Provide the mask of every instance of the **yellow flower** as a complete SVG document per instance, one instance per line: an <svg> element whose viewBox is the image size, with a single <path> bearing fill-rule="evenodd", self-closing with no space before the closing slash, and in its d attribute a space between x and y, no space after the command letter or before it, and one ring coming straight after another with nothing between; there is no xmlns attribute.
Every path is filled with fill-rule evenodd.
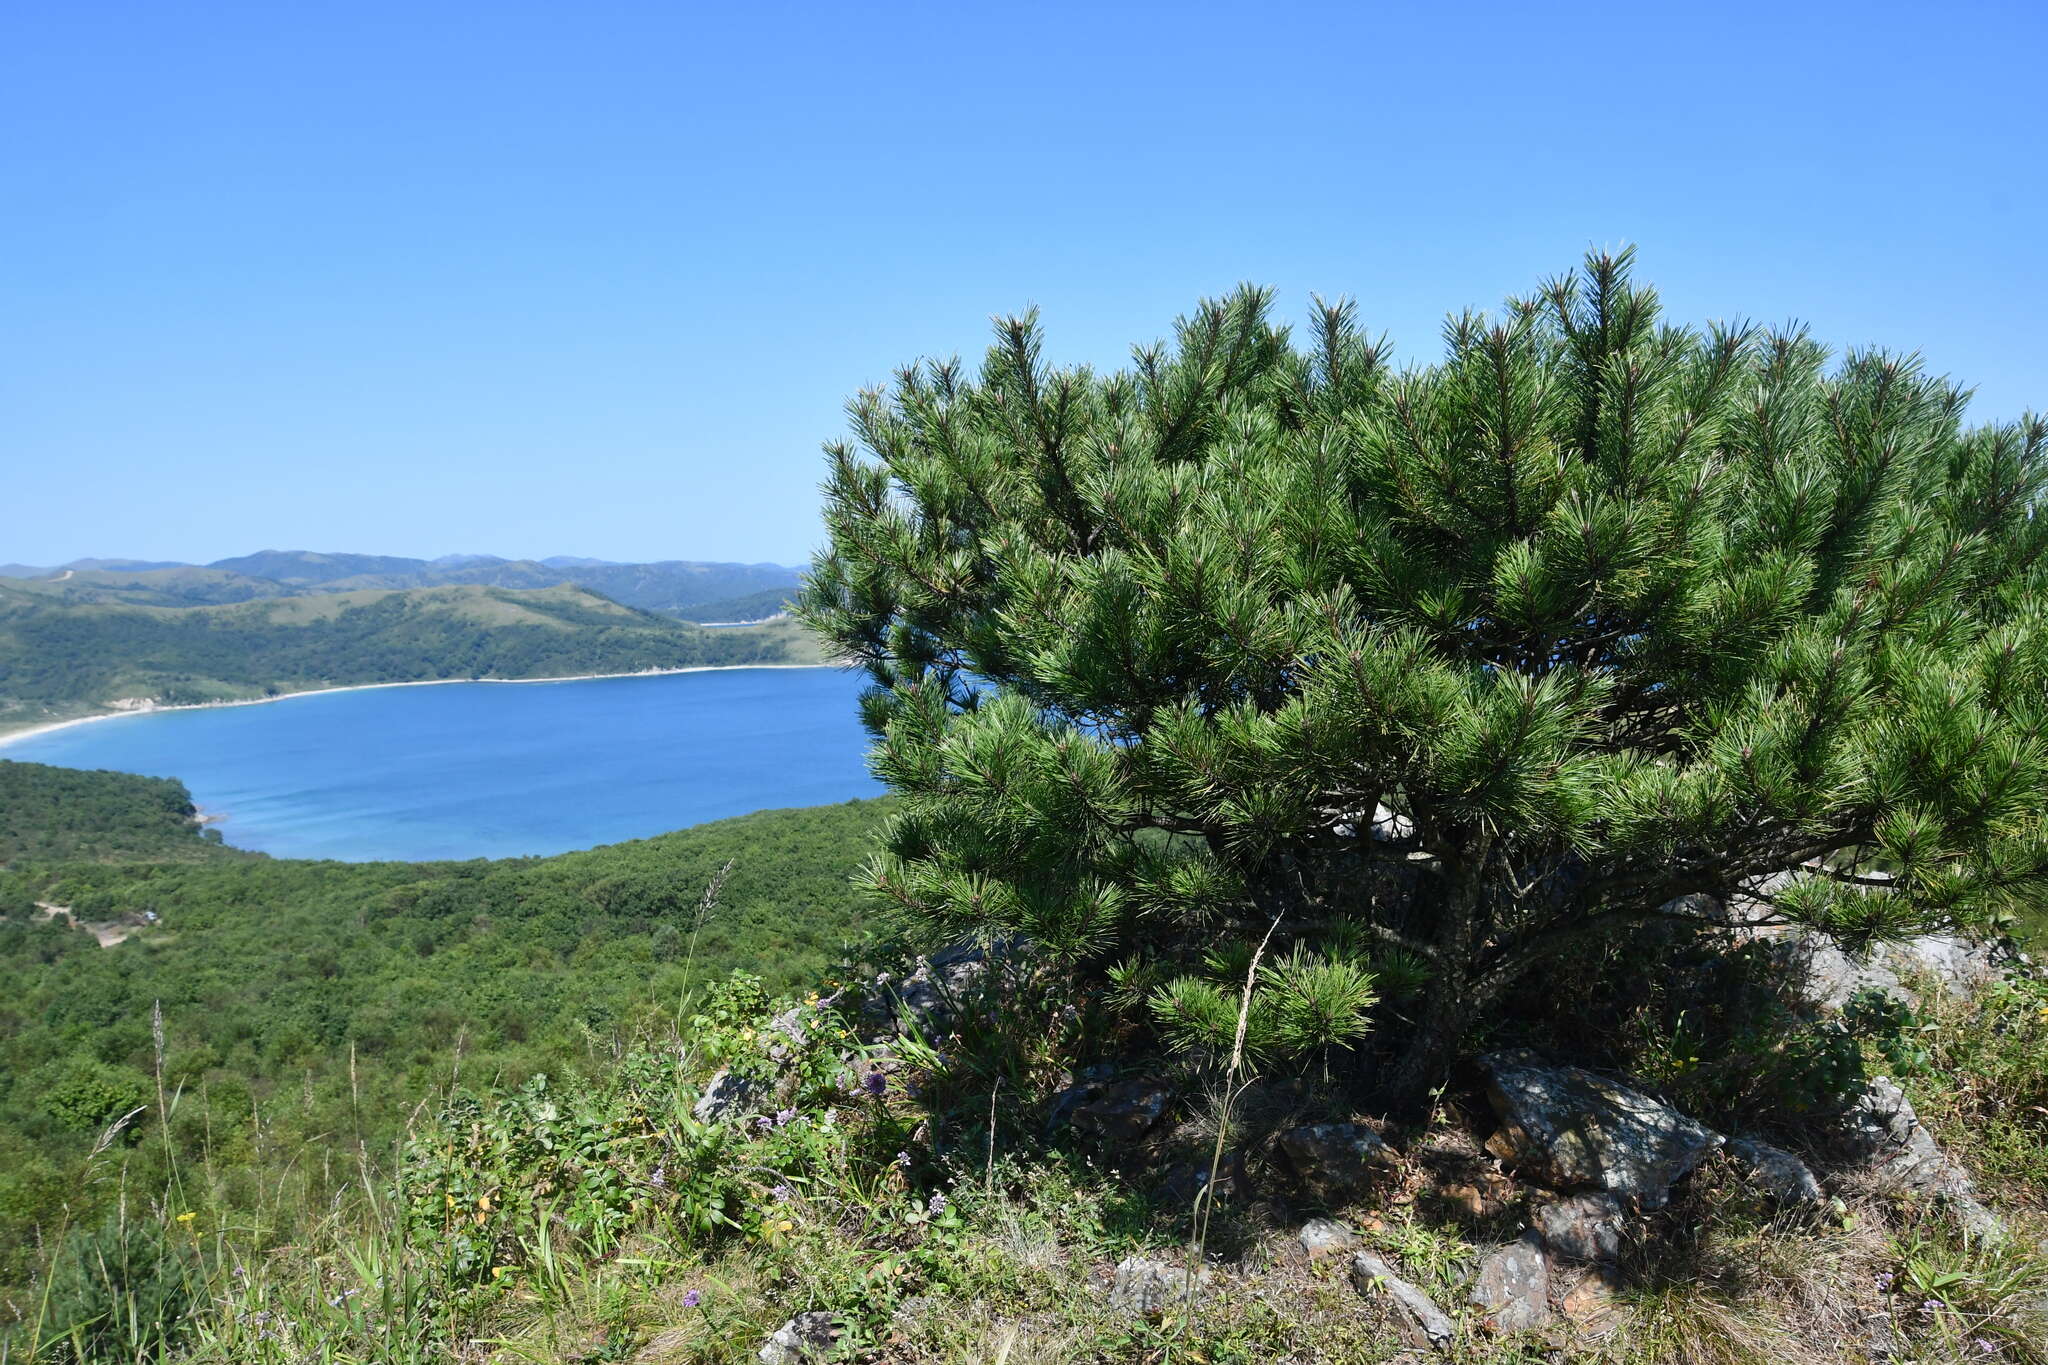
<svg viewBox="0 0 2048 1365"><path fill-rule="evenodd" d="M793 1221L786 1219L782 1219L776 1225L776 1230L780 1232L790 1232L793 1228Z"/></svg>
<svg viewBox="0 0 2048 1365"><path fill-rule="evenodd" d="M196 1217L196 1213L189 1211L177 1215L176 1221L181 1224L190 1224Z"/></svg>

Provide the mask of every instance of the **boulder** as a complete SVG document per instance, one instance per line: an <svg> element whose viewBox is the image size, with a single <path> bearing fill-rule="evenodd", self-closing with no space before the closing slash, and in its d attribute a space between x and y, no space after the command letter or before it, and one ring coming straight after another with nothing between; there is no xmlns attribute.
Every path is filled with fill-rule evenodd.
<svg viewBox="0 0 2048 1365"><path fill-rule="evenodd" d="M1455 1327L1449 1318L1427 1294L1401 1277L1382 1259L1370 1251L1362 1250L1353 1253L1350 1278L1360 1293L1367 1295L1383 1294L1393 1302L1401 1321L1404 1335L1410 1345L1443 1349L1450 1344L1455 1334Z"/></svg>
<svg viewBox="0 0 2048 1365"><path fill-rule="evenodd" d="M1819 1181L1805 1162L1791 1153L1756 1139L1731 1139L1726 1150L1744 1169L1746 1182L1780 1207L1789 1209L1813 1207L1827 1203L1827 1197Z"/></svg>
<svg viewBox="0 0 2048 1365"><path fill-rule="evenodd" d="M1672 1185L1724 1142L1721 1135L1628 1086L1577 1067L1544 1065L1534 1053L1518 1050L1487 1055L1480 1062L1488 1077L1488 1095L1504 1127L1488 1145L1490 1151L1521 1166L1537 1178L1560 1189L1597 1188L1631 1199L1644 1208L1662 1207Z"/></svg>
<svg viewBox="0 0 2048 1365"><path fill-rule="evenodd" d="M1382 1138L1370 1128L1348 1122L1301 1126L1280 1134L1277 1146L1302 1186L1316 1199L1336 1206L1364 1192L1375 1174L1390 1165L1392 1156Z"/></svg>
<svg viewBox="0 0 2048 1365"><path fill-rule="evenodd" d="M727 1069L721 1069L712 1077L705 1090L692 1107L693 1116L700 1122L713 1122L746 1113L752 1105L758 1088L756 1083Z"/></svg>
<svg viewBox="0 0 2048 1365"><path fill-rule="evenodd" d="M1119 1263L1115 1269L1109 1293L1109 1302L1113 1308L1134 1316L1150 1318L1160 1315L1172 1303L1186 1297L1190 1287L1188 1273L1184 1268L1167 1262L1133 1255ZM1193 1288L1198 1295L1203 1292L1212 1276L1206 1268L1195 1272Z"/></svg>
<svg viewBox="0 0 2048 1365"><path fill-rule="evenodd" d="M1349 1226L1336 1220L1319 1218L1310 1220L1302 1226L1298 1234L1300 1242L1311 1259L1353 1251L1359 1248L1361 1241Z"/></svg>
<svg viewBox="0 0 2048 1365"><path fill-rule="evenodd" d="M1480 1310L1482 1326L1502 1334L1544 1327L1551 1319L1549 1274L1542 1238L1533 1229L1513 1243L1495 1250L1482 1262L1474 1278L1468 1301Z"/></svg>
<svg viewBox="0 0 2048 1365"><path fill-rule="evenodd" d="M1137 1144L1158 1124L1171 1099L1171 1092L1161 1081L1140 1077L1092 1089L1090 1096L1072 1105L1067 1114L1067 1123L1077 1134L1108 1146Z"/></svg>
<svg viewBox="0 0 2048 1365"><path fill-rule="evenodd" d="M1870 1164L1877 1176L1910 1194L1931 1199L1948 1207L1969 1234L1981 1240L2000 1241L2008 1234L2004 1222L1977 1199L1971 1180L1965 1171L1948 1157L1931 1133L1921 1124L1908 1097L1889 1077L1872 1078L1839 1120L1839 1130L1852 1153Z"/></svg>
<svg viewBox="0 0 2048 1365"><path fill-rule="evenodd" d="M794 1316L768 1338L757 1354L762 1365L802 1365L829 1359L843 1327L836 1315L828 1312L808 1312Z"/></svg>
<svg viewBox="0 0 2048 1365"><path fill-rule="evenodd" d="M1536 1211L1532 1229L1552 1254L1567 1260L1611 1265L1619 1260L1632 1219L1620 1198L1608 1193L1588 1193L1565 1198L1545 1205Z"/></svg>
<svg viewBox="0 0 2048 1365"><path fill-rule="evenodd" d="M990 968L1019 950L1016 941L1006 941L987 946L969 942L956 944L919 959L914 971L900 980L877 979L878 995L886 1002L897 1030L907 1033L936 1034L946 1031L969 996L980 989Z"/></svg>

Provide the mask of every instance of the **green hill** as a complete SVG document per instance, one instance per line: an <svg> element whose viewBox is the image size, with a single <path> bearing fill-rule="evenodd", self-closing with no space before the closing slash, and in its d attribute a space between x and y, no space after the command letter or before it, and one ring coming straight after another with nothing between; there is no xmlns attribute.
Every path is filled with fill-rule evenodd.
<svg viewBox="0 0 2048 1365"><path fill-rule="evenodd" d="M138 703L179 704L242 699L336 685L448 679L548 677L736 664L816 662L808 637L787 622L744 631L708 631L568 586L522 591L472 585L270 598L222 606L172 607L63 600L43 584L0 581L0 728L11 728Z"/></svg>
<svg viewBox="0 0 2048 1365"><path fill-rule="evenodd" d="M215 1197L255 1219L316 1210L359 1173L300 1159L336 1133L383 1151L421 1099L457 1076L516 1084L535 1072L603 1066L638 1034L671 1021L694 989L741 966L786 990L825 972L862 930L851 873L886 805L879 801L760 813L657 837L552 857L469 862L352 864L272 859L218 847L189 824L190 799L180 783L17 763L0 769L0 1115L0 1316L42 1233L119 1201L114 1184L77 1185L100 1131L163 1064L169 1086L182 1091L171 1136L182 1170L216 1159L235 1172ZM713 910L699 915L705 890L729 863ZM54 904L101 938L42 910ZM124 1141L119 1154L151 1161L152 1153Z"/></svg>

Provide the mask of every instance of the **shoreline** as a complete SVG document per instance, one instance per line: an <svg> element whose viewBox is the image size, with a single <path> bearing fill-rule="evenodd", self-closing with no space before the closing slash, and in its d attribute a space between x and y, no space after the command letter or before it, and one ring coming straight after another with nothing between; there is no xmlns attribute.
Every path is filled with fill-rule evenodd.
<svg viewBox="0 0 2048 1365"><path fill-rule="evenodd" d="M0 734L0 748L29 738L77 726L116 719L173 712L259 705L318 695L406 687L472 684L548 684L613 679L654 677L717 671L831 668L838 665L823 663L764 663L729 665L706 665L609 673L531 678L449 678L343 685L297 690L264 697L171 705L150 705L103 711L95 714L44 723Z"/></svg>

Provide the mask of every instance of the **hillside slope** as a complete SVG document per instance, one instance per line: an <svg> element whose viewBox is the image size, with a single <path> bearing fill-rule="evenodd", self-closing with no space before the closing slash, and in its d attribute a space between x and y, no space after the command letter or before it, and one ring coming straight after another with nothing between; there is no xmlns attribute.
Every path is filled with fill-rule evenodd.
<svg viewBox="0 0 2048 1365"><path fill-rule="evenodd" d="M475 586L366 591L265 599L225 606L183 608L73 602L0 583L0 727L18 726L144 700L169 705L238 699L335 685L451 679L547 677L719 665L816 661L807 637L785 622L746 631L706 631L571 587L521 591Z"/></svg>

